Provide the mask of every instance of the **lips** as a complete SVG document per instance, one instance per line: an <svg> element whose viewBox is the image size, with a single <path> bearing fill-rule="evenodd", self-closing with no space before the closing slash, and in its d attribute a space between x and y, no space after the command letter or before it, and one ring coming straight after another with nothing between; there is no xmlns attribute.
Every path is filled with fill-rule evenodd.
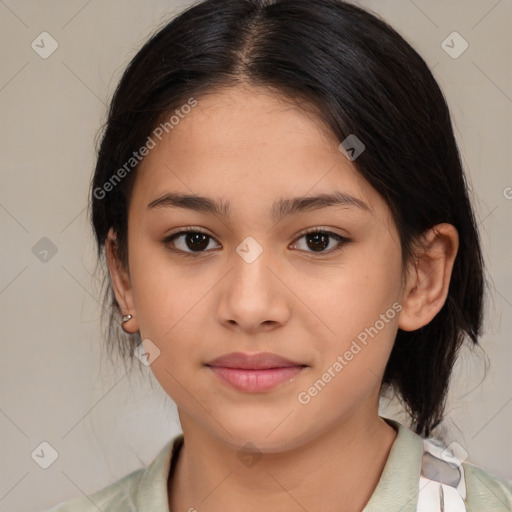
<svg viewBox="0 0 512 512"><path fill-rule="evenodd" d="M225 384L240 391L252 393L268 391L282 383L293 380L307 365L296 362L271 353L246 354L238 352L218 357L205 365Z"/></svg>
<svg viewBox="0 0 512 512"><path fill-rule="evenodd" d="M276 368L281 368L297 366L306 366L304 364L290 360L269 352L263 352L255 354L247 354L240 352L235 352L217 358L207 363L207 366L218 366L228 368L233 368L251 370L256 370Z"/></svg>

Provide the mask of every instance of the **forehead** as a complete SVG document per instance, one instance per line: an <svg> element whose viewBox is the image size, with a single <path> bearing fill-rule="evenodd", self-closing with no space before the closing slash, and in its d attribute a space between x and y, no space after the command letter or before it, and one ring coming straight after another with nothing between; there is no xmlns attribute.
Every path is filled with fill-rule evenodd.
<svg viewBox="0 0 512 512"><path fill-rule="evenodd" d="M186 156L212 156L225 153L227 157L242 157L257 156L263 161L268 155L259 151L264 148L272 150L273 154L288 154L288 159L293 157L292 152L307 153L314 149L332 151L337 145L336 138L326 126L319 116L312 111L312 107L303 102L299 107L298 100L285 97L265 88L242 85L221 89L198 98L196 106L179 123L170 133L173 137L166 137L166 144L183 153L193 153ZM235 155L233 149L239 150Z"/></svg>
<svg viewBox="0 0 512 512"><path fill-rule="evenodd" d="M265 89L244 86L225 89L197 98L197 105L184 114L169 133L165 133L139 166L132 197L133 201L147 204L158 196L170 191L177 191L244 200L245 207L250 208L257 202L263 203L265 198L287 197L323 193L338 190L359 198L374 207L380 198L353 165L338 149L339 141L318 116L302 108L294 101Z"/></svg>

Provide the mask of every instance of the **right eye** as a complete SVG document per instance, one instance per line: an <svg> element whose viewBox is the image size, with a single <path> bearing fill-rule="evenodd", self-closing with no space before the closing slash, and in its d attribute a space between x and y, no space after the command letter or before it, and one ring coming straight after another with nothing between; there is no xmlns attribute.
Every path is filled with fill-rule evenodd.
<svg viewBox="0 0 512 512"><path fill-rule="evenodd" d="M163 245L172 251L185 256L195 256L195 253L203 253L207 248L210 241L215 239L205 232L199 229L191 227L186 227L188 228L167 236L162 241Z"/></svg>

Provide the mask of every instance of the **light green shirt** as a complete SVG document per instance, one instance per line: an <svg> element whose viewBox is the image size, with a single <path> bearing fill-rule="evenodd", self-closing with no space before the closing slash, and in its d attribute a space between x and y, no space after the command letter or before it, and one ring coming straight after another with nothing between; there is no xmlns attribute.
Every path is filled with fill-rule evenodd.
<svg viewBox="0 0 512 512"><path fill-rule="evenodd" d="M101 490L90 495L60 504L46 512L169 512L167 486L169 472L176 460L176 456L183 442L183 433L168 441L155 459L147 467L136 470ZM385 419L398 430L398 432L377 486L362 512L416 512L423 450L422 438L396 421ZM466 504L467 512L499 512L512 511L512 486L510 482L493 475L470 463L463 462L467 492Z"/></svg>

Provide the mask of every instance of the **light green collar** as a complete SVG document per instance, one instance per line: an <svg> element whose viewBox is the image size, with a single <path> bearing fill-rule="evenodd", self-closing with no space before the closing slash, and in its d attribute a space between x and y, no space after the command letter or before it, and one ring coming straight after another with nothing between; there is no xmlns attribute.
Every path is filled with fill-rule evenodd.
<svg viewBox="0 0 512 512"><path fill-rule="evenodd" d="M379 512L390 510L397 512L416 512L419 489L419 481L423 451L423 442L421 437L396 421L386 418L382 418L398 430L397 436L392 446L387 460L379 481L370 499L362 512Z"/></svg>
<svg viewBox="0 0 512 512"><path fill-rule="evenodd" d="M397 436L392 446L382 474L375 490L362 512L379 512L390 510L397 512L416 512L419 489L418 485L420 474L423 449L422 438L398 422L387 418L382 418L398 431ZM155 459L146 467L142 475L138 493L135 499L137 510L145 510L150 504L152 512L168 512L168 500L167 483L173 455L177 453L183 442L183 434L179 434L167 442Z"/></svg>

